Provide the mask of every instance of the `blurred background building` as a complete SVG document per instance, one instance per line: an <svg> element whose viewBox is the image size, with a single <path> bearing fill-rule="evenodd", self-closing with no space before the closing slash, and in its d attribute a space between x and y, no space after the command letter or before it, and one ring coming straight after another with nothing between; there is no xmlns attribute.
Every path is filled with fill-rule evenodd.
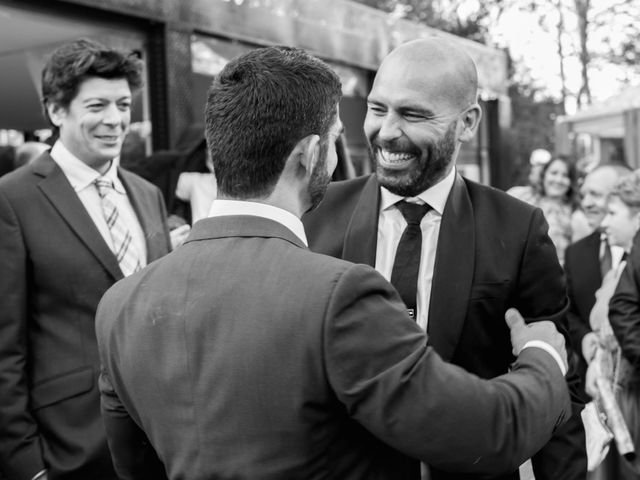
<svg viewBox="0 0 640 480"><path fill-rule="evenodd" d="M626 164L635 169L640 168L640 86L630 86L606 100L594 104L572 115L562 116L557 119L556 128L556 148L559 153L571 155L583 161L587 170L599 163L611 163Z"/></svg>
<svg viewBox="0 0 640 480"><path fill-rule="evenodd" d="M470 178L503 188L507 186L510 159L501 154L501 133L510 125L511 111L508 93L508 64L505 52L349 1L337 0L35 0L28 1L0 0L0 145L16 145L29 140L46 140L50 133L39 103L40 72L48 53L62 43L80 37L93 38L103 43L135 52L146 61L146 86L134 103L132 129L123 152L123 163L128 165L159 150L189 150L198 139L197 133L203 122L203 107L208 85L228 60L255 47L282 44L305 48L329 63L342 79L344 95L341 106L341 116L346 129L347 147L357 173L366 173L370 170L362 128L366 107L366 98L376 69L384 55L398 44L414 38L437 35L454 38L476 61L480 74L481 100L485 116L474 142L466 145L460 157L460 169Z"/></svg>
<svg viewBox="0 0 640 480"><path fill-rule="evenodd" d="M250 49L266 45L283 44L305 48L328 62L341 77L344 90L341 115L346 128L347 146L357 173L366 173L369 168L362 128L366 107L366 98L376 69L383 56L396 45L410 39L432 35L445 35L456 39L474 58L480 71L481 98L485 115L474 143L466 145L460 160L461 169L470 178L500 186L505 184L503 159L500 154L500 131L510 123L510 107L507 92L507 61L505 52L410 21L393 17L378 10L354 2L338 0L35 0L28 1L0 0L0 145L17 144L29 140L45 140L49 133L39 103L40 71L48 53L60 44L78 37L94 38L103 43L136 52L147 62L147 84L135 102L132 129L123 155L135 160L157 150L184 148L203 121L203 106L208 85L228 60Z"/></svg>

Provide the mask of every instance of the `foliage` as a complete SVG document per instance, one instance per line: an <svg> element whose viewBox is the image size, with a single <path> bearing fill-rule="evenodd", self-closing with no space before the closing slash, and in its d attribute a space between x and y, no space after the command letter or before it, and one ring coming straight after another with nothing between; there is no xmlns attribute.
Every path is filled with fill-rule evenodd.
<svg viewBox="0 0 640 480"><path fill-rule="evenodd" d="M469 4L468 0L355 0L359 2L400 17L422 23L431 27L467 38L482 42L486 42L488 38L491 15L496 6L502 4L503 0L495 0L487 2L478 2L472 10L466 9Z"/></svg>

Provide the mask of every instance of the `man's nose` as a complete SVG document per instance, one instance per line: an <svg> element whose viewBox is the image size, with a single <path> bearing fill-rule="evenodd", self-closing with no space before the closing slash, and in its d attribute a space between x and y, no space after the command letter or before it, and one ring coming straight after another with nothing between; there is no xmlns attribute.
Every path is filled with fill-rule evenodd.
<svg viewBox="0 0 640 480"><path fill-rule="evenodd" d="M122 122L123 114L116 105L109 105L104 111L103 119L103 123L110 125L117 125Z"/></svg>
<svg viewBox="0 0 640 480"><path fill-rule="evenodd" d="M393 113L389 113L382 118L379 131L378 136L381 140L386 141L393 140L398 138L402 135L402 131L399 124L399 120L397 116Z"/></svg>

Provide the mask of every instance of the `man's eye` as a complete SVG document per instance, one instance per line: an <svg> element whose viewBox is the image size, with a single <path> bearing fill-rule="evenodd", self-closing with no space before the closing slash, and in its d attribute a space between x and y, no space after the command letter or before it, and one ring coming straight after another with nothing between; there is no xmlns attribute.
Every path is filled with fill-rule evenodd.
<svg viewBox="0 0 640 480"><path fill-rule="evenodd" d="M369 105L368 108L369 111L375 114L380 115L378 114L383 114L385 113L385 109L382 107L378 105Z"/></svg>
<svg viewBox="0 0 640 480"><path fill-rule="evenodd" d="M427 120L427 116L426 118L425 115L419 113L409 112L404 114L404 116L407 120L412 121L418 121Z"/></svg>

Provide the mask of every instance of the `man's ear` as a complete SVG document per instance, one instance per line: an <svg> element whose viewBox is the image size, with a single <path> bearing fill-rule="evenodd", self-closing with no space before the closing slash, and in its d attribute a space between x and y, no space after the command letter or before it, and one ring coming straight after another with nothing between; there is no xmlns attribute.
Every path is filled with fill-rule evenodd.
<svg viewBox="0 0 640 480"><path fill-rule="evenodd" d="M461 118L463 125L463 129L458 138L459 142L467 142L472 139L474 135L482 117L482 111L479 105L476 103L469 107L461 114Z"/></svg>
<svg viewBox="0 0 640 480"><path fill-rule="evenodd" d="M320 137L316 134L311 134L298 141L291 153L290 157L295 158L298 163L310 174L319 158L320 142Z"/></svg>
<svg viewBox="0 0 640 480"><path fill-rule="evenodd" d="M50 120L55 127L60 127L62 121L66 115L67 112L65 108L54 102L50 102L46 104L46 110Z"/></svg>

